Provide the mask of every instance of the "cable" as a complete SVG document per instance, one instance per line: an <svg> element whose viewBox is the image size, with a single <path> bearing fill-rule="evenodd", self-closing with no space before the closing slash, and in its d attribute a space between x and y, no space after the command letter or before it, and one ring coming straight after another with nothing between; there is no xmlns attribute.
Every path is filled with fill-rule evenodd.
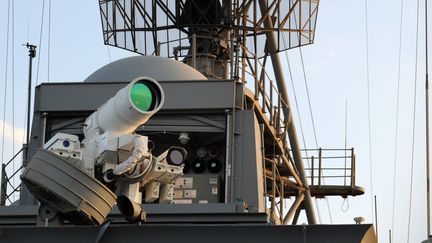
<svg viewBox="0 0 432 243"><path fill-rule="evenodd" d="M370 172L370 176L371 198L371 208L372 222L374 222L375 221L374 212L373 189L373 173L372 152L371 130L371 116L370 95L370 84L369 63L369 46L368 42L369 38L368 33L368 0L365 0L365 21L366 29L365 33L366 41L366 63L367 85L367 95L368 117L368 134L369 152Z"/></svg>
<svg viewBox="0 0 432 243"><path fill-rule="evenodd" d="M401 0L400 17L399 41L398 71L397 76L397 87L396 114L395 134L394 155L394 159L393 182L393 191L392 214L392 232L394 232L395 204L396 198L395 200L396 186L397 165L398 139L399 116L400 91L400 86L401 60L402 44L403 22L403 9L404 5L403 4L404 0ZM393 234L391 239L395 239Z"/></svg>
<svg viewBox="0 0 432 243"><path fill-rule="evenodd" d="M412 195L413 181L414 159L415 140L416 116L416 110L417 88L417 82L418 60L418 43L419 21L419 0L417 0L417 12L416 33L416 41L415 68L414 88L413 109L413 116L412 139L411 164L410 185L409 207L408 220L408 225L407 242L409 243L410 236L411 218Z"/></svg>
<svg viewBox="0 0 432 243"><path fill-rule="evenodd" d="M341 206L341 211L345 212L349 212L348 211L350 207L349 203L348 198L344 198L343 202Z"/></svg>
<svg viewBox="0 0 432 243"><path fill-rule="evenodd" d="M317 149L319 148L318 143L316 130L311 101L309 92L308 83L306 76L306 74L303 56L302 51L300 46L299 48L300 54L302 67L304 80L307 95L308 103L311 119L313 130L314 137L315 143ZM323 197L325 198L326 203L330 219L331 224L333 224L333 220L329 204L328 198L327 196ZM325 184L325 180L323 178L323 184ZM321 173L321 172L322 171L318 172Z"/></svg>
<svg viewBox="0 0 432 243"><path fill-rule="evenodd" d="M45 0L43 0L42 5L42 10L41 21L40 28L39 45L39 50L38 61L36 75L36 87L39 83L39 77L40 63L40 59L42 52L42 40L43 32L44 20L45 4Z"/></svg>
<svg viewBox="0 0 432 243"><path fill-rule="evenodd" d="M26 38L26 42L29 43L30 41L29 42L30 28L30 20L28 17L27 22L27 31L26 35L27 33Z"/></svg>
<svg viewBox="0 0 432 243"><path fill-rule="evenodd" d="M428 9L427 0L425 0L425 92L426 124L425 129L426 127L426 193L427 193L426 197L427 201L426 203L427 217L427 235L428 239L431 239L430 218L430 140L429 135L430 131L429 124L429 85L428 72L429 68L428 61Z"/></svg>
<svg viewBox="0 0 432 243"><path fill-rule="evenodd" d="M318 149L319 148L318 144L317 135L315 127L315 123L313 113L311 102L306 74L305 68L303 55L302 53L301 46L299 46L299 52L300 52L302 68L305 86L306 88L308 103L311 119L312 123L314 136L316 148ZM324 197L326 201L327 207L328 210L331 223L333 224L333 221L329 204L328 199L327 197ZM296 28L299 28L297 22L296 17L294 11L294 20ZM283 43L285 47L286 48L284 35L282 35L283 39ZM319 207L317 207L317 211L319 211ZM323 185L325 180L323 178ZM299 36L298 34L298 38L302 38ZM321 173L321 171L318 172ZM306 144L305 147L306 149Z"/></svg>
<svg viewBox="0 0 432 243"><path fill-rule="evenodd" d="M306 140L304 135L303 126L301 118L300 111L298 104L299 103L297 98L296 91L294 83L294 79L292 73L291 67L288 55L288 54L285 50L285 56L287 63L290 78L290 82L293 88L293 92L296 109L297 116L299 120L300 130L301 135L303 143L303 145L306 149ZM315 199L317 206L317 210L319 221L322 222L322 218L318 204L318 202L316 198ZM333 224L333 220L329 206L328 200L327 197L325 197L327 204L329 212L330 220L331 224ZM282 35L284 47L285 49L285 37L286 36ZM305 151L306 155L306 158L308 158L308 153L309 152ZM307 159L308 166L310 167L309 160L310 159Z"/></svg>
<svg viewBox="0 0 432 243"><path fill-rule="evenodd" d="M301 60L303 74L304 80L305 85L306 89L308 103L311 119L313 130L316 147L317 148L319 147L318 144L314 118L313 113L311 102L308 85L305 68L303 56L301 47L299 47L299 49Z"/></svg>
<svg viewBox="0 0 432 243"><path fill-rule="evenodd" d="M24 122L23 127L25 128L27 125L27 114L28 106L27 101L25 106L24 113ZM27 143L26 140L26 131L24 131L22 135L23 135L22 138L22 142L20 143L24 144Z"/></svg>
<svg viewBox="0 0 432 243"><path fill-rule="evenodd" d="M4 160L4 155L5 135L6 114L7 99L5 98L7 97L8 71L9 50L9 44L10 24L10 14L11 0L8 0L7 21L6 47L5 64L5 76L4 81L5 79L3 106L3 114L2 135L2 142L1 159L2 163Z"/></svg>
<svg viewBox="0 0 432 243"><path fill-rule="evenodd" d="M49 84L50 80L50 56L51 44L50 46L51 38L51 0L48 0L48 48L47 46L48 50L47 66L47 81Z"/></svg>
<svg viewBox="0 0 432 243"><path fill-rule="evenodd" d="M15 60L14 56L15 54L15 50L14 46L15 40L15 6L14 1L12 1L12 34L11 38L12 42L11 55L12 53L12 61L11 65L12 67L11 71L12 77L12 153L14 156L15 152L15 74L14 76L15 68L15 64L14 66ZM15 159L13 159L12 164L13 172L15 173L16 166L15 165ZM12 182L15 188L15 183L16 179L15 175L12 179ZM16 195L15 192L14 195Z"/></svg>
<svg viewBox="0 0 432 243"><path fill-rule="evenodd" d="M345 102L345 125L344 148L344 186L346 186L347 172L347 139L348 121L348 100L346 97Z"/></svg>
<svg viewBox="0 0 432 243"><path fill-rule="evenodd" d="M298 104L298 100L297 98L295 86L293 80L294 80L293 77L290 63L288 55L288 54L285 50L285 56L287 63L290 79L291 84L293 88L293 92L296 109L297 116L299 120L300 130L301 135L303 143L303 145L306 149L306 140L304 134L302 122L301 118L300 111ZM319 221L322 222L322 218L321 215L320 210L317 203L317 210ZM306 151L305 150L308 166L310 167L308 156L308 152ZM283 35L283 43L285 43L285 39Z"/></svg>
<svg viewBox="0 0 432 243"><path fill-rule="evenodd" d="M300 46L299 48L300 54L302 67L304 80L307 95L308 103L311 119L316 148L318 149L319 148L318 144L317 135L316 131L315 124L312 107L309 91L307 77L306 79L306 74L303 56L302 51ZM326 201L327 207L329 213L331 224L333 224L333 221L329 204L328 199L326 196L324 197ZM324 178L323 180L323 185L324 183Z"/></svg>

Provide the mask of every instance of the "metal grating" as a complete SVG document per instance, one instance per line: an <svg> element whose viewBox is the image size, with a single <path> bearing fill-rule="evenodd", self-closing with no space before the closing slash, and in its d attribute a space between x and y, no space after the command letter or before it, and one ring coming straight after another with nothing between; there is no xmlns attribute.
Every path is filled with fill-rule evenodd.
<svg viewBox="0 0 432 243"><path fill-rule="evenodd" d="M251 50L256 50L258 58L272 53L265 48L266 32L274 32L277 38L277 47L271 52L280 52L289 49L314 43L316 22L319 4L319 0L208 0L204 1L182 0L100 0L99 4L105 44L121 48L145 55L160 55L174 58L173 47L188 46L190 42L189 37L191 32L196 28L203 28L212 29L219 33L226 31L231 32L230 36L236 38L243 38L240 42ZM266 3L268 11L260 12L260 1ZM273 26L266 26L265 21L269 15L273 22Z"/></svg>

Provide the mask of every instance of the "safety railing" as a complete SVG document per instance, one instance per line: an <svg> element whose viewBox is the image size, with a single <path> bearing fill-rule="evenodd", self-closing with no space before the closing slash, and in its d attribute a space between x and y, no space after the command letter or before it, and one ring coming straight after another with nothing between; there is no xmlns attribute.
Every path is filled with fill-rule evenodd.
<svg viewBox="0 0 432 243"><path fill-rule="evenodd" d="M338 186L355 187L355 182L356 158L354 148L346 149L325 149L319 148L317 149L303 149L304 160L307 161L308 167L305 169L308 175L309 185L314 186L334 185Z"/></svg>
<svg viewBox="0 0 432 243"><path fill-rule="evenodd" d="M266 162L271 164L271 167L266 170L265 176L266 180L265 185L265 192L266 196L270 201L270 214L274 222L274 223L281 224L286 213L284 210L285 209L284 200L285 187L284 180L279 171L278 166L281 162L279 156L274 158L265 158Z"/></svg>
<svg viewBox="0 0 432 243"><path fill-rule="evenodd" d="M15 197L19 192L21 185L21 181L19 177L21 173L20 173L23 168L23 164L17 168L11 168L14 162L17 158L23 152L23 148L17 152L7 163L2 163L1 177L0 196L0 206L6 206L6 204L12 204L17 198ZM19 185L14 185L16 184L14 179L18 177ZM11 171L10 175L8 175L8 171Z"/></svg>

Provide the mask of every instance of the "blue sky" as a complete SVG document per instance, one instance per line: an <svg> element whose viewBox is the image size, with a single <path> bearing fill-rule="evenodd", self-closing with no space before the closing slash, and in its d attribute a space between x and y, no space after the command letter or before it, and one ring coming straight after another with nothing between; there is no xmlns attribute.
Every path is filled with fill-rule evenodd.
<svg viewBox="0 0 432 243"><path fill-rule="evenodd" d="M366 188L367 192L364 196L348 199L349 209L343 213L343 198L328 198L334 223L353 223L353 217L364 216L367 222L372 222L370 172L368 138L367 88L366 77L365 2L349 0L322 0L320 6L315 44L302 48L317 133L318 145L324 148L344 148L345 101L348 100L348 147L355 147L357 156L357 184ZM399 38L401 0L383 0L379 1L368 1L369 53L371 110L373 195L377 195L380 242L388 242L388 231L392 226L393 198L393 177L395 154L397 158L394 242L407 242L412 137L416 31L416 0L404 0L401 58L398 145L395 153L396 99L398 78ZM98 1L77 0L73 1L51 1L51 35L49 81L61 82L81 81L98 68L110 62L134 54L115 48L108 48L103 45ZM21 45L27 42L39 45L42 4L42 0L32 1L14 0L15 8L14 66L15 94L15 152L22 142L23 135L28 62L27 49ZM425 180L424 95L424 19L422 15L420 21L418 73L414 162L414 179L411 222L410 242L419 242L426 238ZM9 59L6 61L7 12L8 0L0 0L0 63L1 93L4 89L4 79L7 67L8 81L6 125L12 127L12 90L12 39L9 40ZM298 48L288 51L294 78L307 147L315 147L312 129ZM48 0L46 6L42 43L38 48L38 56L35 60L34 83L46 82L48 78L47 37ZM5 145L4 160L12 157L12 128L5 130ZM322 223L330 223L325 201L317 200ZM0 120L3 120L3 99L0 99ZM423 15L424 6L422 1L420 8ZM36 81L36 75L38 65L40 70ZM291 95L292 86L287 83ZM283 54L282 59L286 68L285 58ZM37 61L40 56L39 66Z"/></svg>

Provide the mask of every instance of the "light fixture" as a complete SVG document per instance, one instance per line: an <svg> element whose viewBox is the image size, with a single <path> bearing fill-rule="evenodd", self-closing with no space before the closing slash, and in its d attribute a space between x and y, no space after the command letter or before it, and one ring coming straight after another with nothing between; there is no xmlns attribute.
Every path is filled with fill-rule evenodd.
<svg viewBox="0 0 432 243"><path fill-rule="evenodd" d="M181 132L183 133L180 133L179 138L178 138L181 144L185 145L186 144L187 144L190 139L189 134L185 132Z"/></svg>

